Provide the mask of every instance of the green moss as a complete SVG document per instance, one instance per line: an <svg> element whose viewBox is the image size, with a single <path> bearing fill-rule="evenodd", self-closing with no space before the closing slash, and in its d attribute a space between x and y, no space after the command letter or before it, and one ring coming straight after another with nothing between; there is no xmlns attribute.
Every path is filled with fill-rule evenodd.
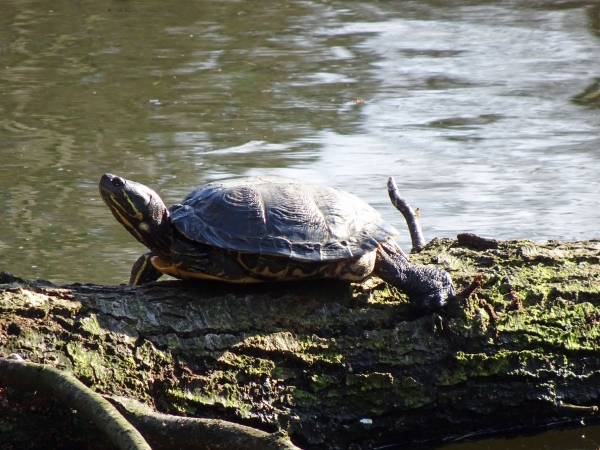
<svg viewBox="0 0 600 450"><path fill-rule="evenodd" d="M218 390L211 390L195 389L191 390L181 389L171 389L168 393L174 400L178 401L179 407L187 411L194 410L193 403L208 406L213 406L218 405L225 408L234 408L242 418L250 416L251 406L241 401L237 395L237 389L233 389L227 385L221 385ZM186 402L181 403L181 399Z"/></svg>
<svg viewBox="0 0 600 450"><path fill-rule="evenodd" d="M89 316L81 318L79 322L82 329L86 331L90 334L97 337L99 336L103 336L108 332L103 328L102 328L98 319L98 314L90 314Z"/></svg>
<svg viewBox="0 0 600 450"><path fill-rule="evenodd" d="M339 364L343 362L344 358L344 354L340 350L335 338L326 339L314 335L310 336L299 336L297 340L299 351L294 354L299 357L305 362L311 364L318 362L323 362L331 364Z"/></svg>
<svg viewBox="0 0 600 450"><path fill-rule="evenodd" d="M270 352L293 353L300 349L300 345L296 337L290 332L285 331L261 335L261 334L251 336L239 343L233 346L233 348L254 349Z"/></svg>
<svg viewBox="0 0 600 450"><path fill-rule="evenodd" d="M340 379L332 376L312 375L309 388L311 392L301 389L292 390L293 404L302 407L313 407L317 405L340 408L352 408L358 411L379 415L397 408L411 409L420 407L433 401L433 393L428 393L426 388L412 377L405 376L396 378L390 373L380 373L376 372L367 374L346 374Z"/></svg>
<svg viewBox="0 0 600 450"><path fill-rule="evenodd" d="M273 369L275 368L275 364L270 360L244 355L238 355L231 352L227 351L217 360L221 363L227 364L230 368L230 370L238 371L249 377L259 378L263 376L272 376Z"/></svg>
<svg viewBox="0 0 600 450"><path fill-rule="evenodd" d="M527 311L521 311L511 312L498 326L498 330L501 334L503 340L528 346L540 346L556 347L571 351L591 350L596 351L599 347L600 329L594 322L598 314L598 309L589 303L580 303L567 305L559 304L549 305L545 307L539 306L530 307Z"/></svg>
<svg viewBox="0 0 600 450"><path fill-rule="evenodd" d="M348 374L345 379L346 381L346 386L356 389L358 391L369 391L375 389L390 389L394 384L394 377L389 373L379 373L376 372L368 374Z"/></svg>
<svg viewBox="0 0 600 450"><path fill-rule="evenodd" d="M543 373L558 372L565 376L571 373L572 369L566 356L550 354L542 348L537 349L516 351L501 350L491 355L481 353L471 354L460 352L456 355L456 367L452 370L445 370L437 380L440 385L448 386L462 382L468 378L498 376L537 378Z"/></svg>
<svg viewBox="0 0 600 450"><path fill-rule="evenodd" d="M153 368L157 365L162 365L172 364L172 358L171 354L157 349L149 340L144 340L142 344L135 348L135 353L134 353L136 361L144 368Z"/></svg>
<svg viewBox="0 0 600 450"><path fill-rule="evenodd" d="M330 375L326 375L313 374L311 380L310 389L314 392L318 392L330 387L330 386L339 384L339 378Z"/></svg>
<svg viewBox="0 0 600 450"><path fill-rule="evenodd" d="M66 349L72 361L74 374L79 378L83 378L90 382L97 383L102 385L108 382L112 373L107 366L109 366L103 357L103 352L96 349L92 350L86 347L80 342L71 342L67 344Z"/></svg>
<svg viewBox="0 0 600 450"><path fill-rule="evenodd" d="M408 300L407 296L399 291L394 287L376 278L372 278L366 286L368 294L368 303L372 305L391 305L405 303L408 305ZM364 295L364 288L360 290L359 295Z"/></svg>
<svg viewBox="0 0 600 450"><path fill-rule="evenodd" d="M292 405L300 407L311 407L316 406L319 402L319 398L316 394L308 392L304 390L299 389L295 388L297 389L292 389L291 393L292 399Z"/></svg>
<svg viewBox="0 0 600 450"><path fill-rule="evenodd" d="M299 370L295 368L291 367L287 367L282 365L276 365L271 372L271 376L275 379L284 381L289 379L293 379L299 376Z"/></svg>
<svg viewBox="0 0 600 450"><path fill-rule="evenodd" d="M461 352L456 353L457 368L454 376L458 379L470 377L484 377L504 373L508 373L511 369L511 363L510 359L513 355L513 352L503 350L491 356L482 353L472 354Z"/></svg>
<svg viewBox="0 0 600 450"><path fill-rule="evenodd" d="M340 354L334 339L322 339L315 335L311 336L297 335L290 332L277 332L275 333L260 335L254 335L233 346L233 348L243 351L251 349L292 356L295 359L300 359L310 364L320 361L332 363L340 363L344 356Z"/></svg>

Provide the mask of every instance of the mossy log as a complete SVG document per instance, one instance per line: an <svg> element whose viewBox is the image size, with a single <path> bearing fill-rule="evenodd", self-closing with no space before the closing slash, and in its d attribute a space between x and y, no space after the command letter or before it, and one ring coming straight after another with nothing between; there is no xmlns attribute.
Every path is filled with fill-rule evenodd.
<svg viewBox="0 0 600 450"><path fill-rule="evenodd" d="M213 283L159 282L141 286L53 285L43 281L28 282L4 273L0 276L0 357L16 352L26 359L68 371L99 394L133 398L164 414L229 420L266 431L285 433L301 448L366 448L431 441L491 430L529 429L554 423L594 418L600 398L600 241L534 243L527 241L500 242L463 234L456 240L436 238L410 259L421 264L433 264L448 270L459 290L482 274L482 287L462 303L450 305L440 320L435 315L415 316L405 296L374 277L362 284L325 281L236 286ZM96 435L89 422L47 398L0 385L0 430L4 441L37 449L83 442L88 448L109 449L113 444ZM154 450L161 447L140 429Z"/></svg>

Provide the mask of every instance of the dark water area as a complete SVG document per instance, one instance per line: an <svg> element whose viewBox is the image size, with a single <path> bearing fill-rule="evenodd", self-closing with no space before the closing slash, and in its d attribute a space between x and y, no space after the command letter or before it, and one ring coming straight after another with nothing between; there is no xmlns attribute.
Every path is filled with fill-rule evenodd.
<svg viewBox="0 0 600 450"><path fill-rule="evenodd" d="M280 175L339 187L366 199L403 233L398 240L406 250L411 246L403 219L387 200L386 179L394 175L402 194L420 211L425 238L452 237L466 231L497 239L572 240L600 238L600 6L597 1L430 1L391 2L285 1L109 2L3 1L0 24L0 268L27 278L43 278L58 283L87 282L113 284L126 282L132 262L145 250L114 219L98 195L97 182L106 171L152 186L168 204L178 202L195 186L218 179L247 175ZM557 439L533 448L588 449L590 440L573 436L568 443ZM521 442L493 441L489 449L521 447Z"/></svg>
<svg viewBox="0 0 600 450"><path fill-rule="evenodd" d="M467 442L462 442L440 447L446 450L515 450L519 449L536 450L598 450L600 447L600 426L582 426L577 428L562 430L558 429L539 434L524 437L520 436L511 438L497 439L490 439Z"/></svg>

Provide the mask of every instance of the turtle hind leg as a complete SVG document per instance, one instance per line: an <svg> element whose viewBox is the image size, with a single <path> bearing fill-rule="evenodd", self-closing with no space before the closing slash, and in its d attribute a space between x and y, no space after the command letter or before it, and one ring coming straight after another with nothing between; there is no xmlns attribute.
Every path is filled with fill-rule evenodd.
<svg viewBox="0 0 600 450"><path fill-rule="evenodd" d="M393 240L380 245L377 251L374 273L385 281L395 286L408 295L412 307L419 312L425 312L438 311L443 308L449 299L455 295L454 287L448 272L435 267L410 264L407 257Z"/></svg>
<svg viewBox="0 0 600 450"><path fill-rule="evenodd" d="M138 258L132 267L129 284L136 285L148 283L156 281L164 274L158 270L151 264L151 258L156 255L151 251L144 254Z"/></svg>

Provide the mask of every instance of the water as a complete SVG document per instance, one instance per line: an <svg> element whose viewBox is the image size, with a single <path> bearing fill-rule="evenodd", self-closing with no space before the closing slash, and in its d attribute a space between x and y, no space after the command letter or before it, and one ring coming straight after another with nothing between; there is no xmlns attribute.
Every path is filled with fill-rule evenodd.
<svg viewBox="0 0 600 450"><path fill-rule="evenodd" d="M596 107L574 103L572 99L594 83L600 68L600 44L591 25L599 10L583 3L504 2L502 7L476 3L399 2L387 4L351 2L273 2L265 3L203 1L162 3L4 2L0 24L0 203L4 216L0 228L0 254L5 268L25 277L42 277L57 282L123 283L132 261L144 250L114 221L97 194L96 184L102 172L112 172L153 186L169 204L178 201L196 185L228 176L275 174L338 186L365 198L404 232L403 218L390 206L385 189L386 178L392 174L412 206L419 206L426 237L447 236L469 231L500 239L525 238L536 240L597 238L600 215L598 187L600 113ZM408 232L398 239L408 248Z"/></svg>
<svg viewBox="0 0 600 450"><path fill-rule="evenodd" d="M442 448L445 450L514 450L518 449L535 450L597 450L600 446L600 427L595 426L584 428L584 427L562 430L554 430L532 436L497 439L491 439L469 442L463 442L449 445Z"/></svg>
<svg viewBox="0 0 600 450"><path fill-rule="evenodd" d="M0 268L27 278L45 278L57 283L86 282L113 284L126 282L131 264L144 249L114 220L97 193L97 181L107 171L150 185L170 204L181 200L193 187L216 179L244 175L282 175L337 186L365 198L402 232L400 245L410 247L404 221L387 200L386 179L394 175L403 195L420 211L426 238L472 232L497 239L568 240L599 238L600 103L596 97L600 70L600 8L595 1L416 1L388 2L288 1L109 2L3 1L0 17L0 162Z"/></svg>

